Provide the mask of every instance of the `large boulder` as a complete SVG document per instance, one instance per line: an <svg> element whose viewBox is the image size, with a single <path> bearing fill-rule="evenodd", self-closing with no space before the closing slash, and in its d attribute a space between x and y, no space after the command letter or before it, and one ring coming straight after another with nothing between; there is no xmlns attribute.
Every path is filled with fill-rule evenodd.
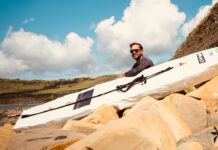
<svg viewBox="0 0 218 150"><path fill-rule="evenodd" d="M70 132L59 129L43 128L34 128L36 129L26 130L18 134L16 134L10 137L6 145L6 150L43 150L52 148L57 147L64 149L64 148L85 137L85 135L81 133Z"/></svg>
<svg viewBox="0 0 218 150"><path fill-rule="evenodd" d="M153 108L149 106L145 108L136 110L132 113L127 115L121 119L108 122L103 128L93 133L81 140L70 146L65 149L67 150L83 150L87 149L100 150L142 150L176 150L176 144L175 139L169 128L158 112Z"/></svg>
<svg viewBox="0 0 218 150"><path fill-rule="evenodd" d="M207 109L208 113L215 112L217 112L218 110L218 90L216 93L215 91L212 95L212 96L211 100L208 102L207 106Z"/></svg>
<svg viewBox="0 0 218 150"><path fill-rule="evenodd" d="M189 142L186 142L182 144L177 147L177 150L204 150L200 143L191 141L187 141Z"/></svg>
<svg viewBox="0 0 218 150"><path fill-rule="evenodd" d="M218 91L217 93L213 93L212 98L208 104L207 109L207 127L213 126L217 126L218 124Z"/></svg>
<svg viewBox="0 0 218 150"><path fill-rule="evenodd" d="M117 113L117 111L114 107L104 104L91 114L86 117L83 119L82 120L82 121L87 122L93 123L96 124L105 124L109 121L111 120L115 120L119 119L119 117Z"/></svg>
<svg viewBox="0 0 218 150"><path fill-rule="evenodd" d="M108 122L112 120L116 120L120 118L119 117L117 113L117 110L112 106L111 106L104 104L95 111L86 117L81 120L68 120L66 124L64 125L63 129L65 130L77 132L80 132L88 135L89 134L101 128Z"/></svg>
<svg viewBox="0 0 218 150"><path fill-rule="evenodd" d="M151 97L148 96L144 98L139 102L131 109L129 111L127 114L127 115L139 109L143 109L149 106L153 108L159 112L162 118L166 123L171 131L174 135L176 139L176 141L178 141L182 138L191 135L191 131L187 124L185 123L177 111L176 107L169 101L165 100L159 101Z"/></svg>
<svg viewBox="0 0 218 150"><path fill-rule="evenodd" d="M63 130L78 132L83 133L87 135L92 134L90 133L94 132L99 129L103 127L104 125L99 124L95 124L88 122L77 120L68 120L66 124L64 125Z"/></svg>
<svg viewBox="0 0 218 150"><path fill-rule="evenodd" d="M192 133L199 131L205 128L207 124L207 118L206 107L205 103L199 100L180 94L172 94L169 96L165 97L163 101L165 101L172 104L176 107L177 112L179 113L181 117L189 127L191 129Z"/></svg>
<svg viewBox="0 0 218 150"><path fill-rule="evenodd" d="M187 94L188 96L192 96L198 98L199 98L207 104L209 103L212 98L213 93L218 92L218 76L215 77L200 87L196 90Z"/></svg>

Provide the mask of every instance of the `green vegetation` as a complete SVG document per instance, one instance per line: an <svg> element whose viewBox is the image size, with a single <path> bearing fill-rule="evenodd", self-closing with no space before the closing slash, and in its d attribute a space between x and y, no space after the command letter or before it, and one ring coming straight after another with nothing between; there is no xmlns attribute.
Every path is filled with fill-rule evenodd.
<svg viewBox="0 0 218 150"><path fill-rule="evenodd" d="M46 102L65 95L68 94L80 91L91 87L101 83L116 79L117 75L105 75L107 76L102 76L94 78L86 77L77 78L68 80L61 79L61 80L46 81L40 80L32 80L28 81L26 80L12 79L14 80L6 79L0 79L0 103L1 105L22 104L26 104L41 103Z"/></svg>

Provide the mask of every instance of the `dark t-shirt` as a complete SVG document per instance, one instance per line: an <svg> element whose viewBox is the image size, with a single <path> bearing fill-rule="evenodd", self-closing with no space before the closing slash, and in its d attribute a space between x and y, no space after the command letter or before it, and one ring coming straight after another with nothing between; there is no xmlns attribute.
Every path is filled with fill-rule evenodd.
<svg viewBox="0 0 218 150"><path fill-rule="evenodd" d="M138 63L140 64L136 63L133 65L132 69L125 73L126 78L127 77L131 77L136 75L145 69L149 68L150 67L154 66L153 62L148 58L147 58L143 56L141 57L143 57L141 61Z"/></svg>

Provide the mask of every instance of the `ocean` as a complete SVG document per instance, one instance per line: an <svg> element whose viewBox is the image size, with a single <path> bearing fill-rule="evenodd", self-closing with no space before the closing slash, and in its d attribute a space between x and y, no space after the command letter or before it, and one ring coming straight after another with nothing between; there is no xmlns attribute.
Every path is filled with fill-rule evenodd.
<svg viewBox="0 0 218 150"><path fill-rule="evenodd" d="M0 106L0 110L6 110L18 108L23 108L37 106L35 105L13 105L9 106Z"/></svg>

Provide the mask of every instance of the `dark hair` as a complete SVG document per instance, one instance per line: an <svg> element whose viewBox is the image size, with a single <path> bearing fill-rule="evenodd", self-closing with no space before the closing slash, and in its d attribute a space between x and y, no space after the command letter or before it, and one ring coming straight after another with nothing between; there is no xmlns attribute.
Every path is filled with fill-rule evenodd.
<svg viewBox="0 0 218 150"><path fill-rule="evenodd" d="M141 51L143 48L143 46L139 43L134 42L130 44L129 43L130 48L134 45L139 45Z"/></svg>

